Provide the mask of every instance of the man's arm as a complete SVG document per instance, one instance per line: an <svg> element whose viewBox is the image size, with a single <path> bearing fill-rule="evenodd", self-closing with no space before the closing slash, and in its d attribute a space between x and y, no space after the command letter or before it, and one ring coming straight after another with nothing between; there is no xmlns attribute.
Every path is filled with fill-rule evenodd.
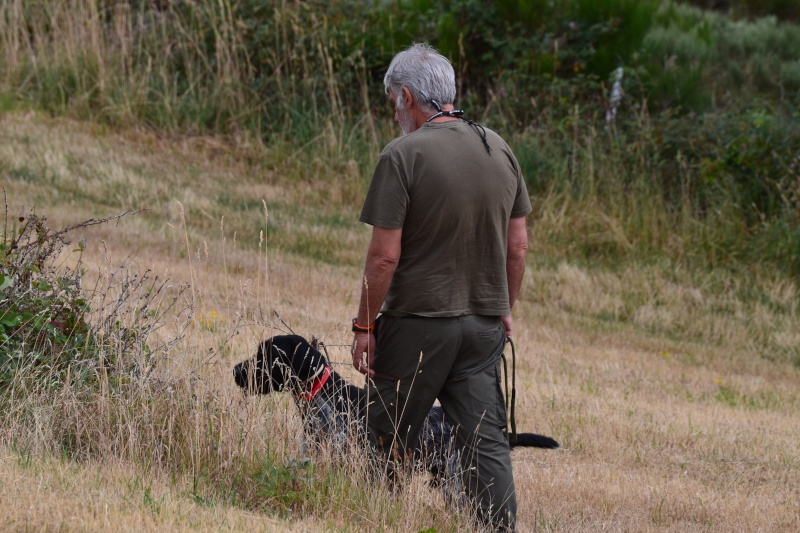
<svg viewBox="0 0 800 533"><path fill-rule="evenodd" d="M368 249L363 278L360 302L357 318L357 323L362 326L367 327L373 324L381 308L400 258L401 247L402 229L391 229L374 227L371 241ZM375 346L374 333L364 334L357 333L354 337L353 348L353 366L361 372L373 376L371 368L373 362ZM364 353L367 357L365 366Z"/></svg>
<svg viewBox="0 0 800 533"><path fill-rule="evenodd" d="M513 309L515 303L519 292L521 288L525 270L525 260L528 247L528 240L526 222L525 216L510 219L508 227L507 261L506 263L509 303L509 307ZM506 335L511 337L513 326L513 321L510 314L501 318L506 329Z"/></svg>

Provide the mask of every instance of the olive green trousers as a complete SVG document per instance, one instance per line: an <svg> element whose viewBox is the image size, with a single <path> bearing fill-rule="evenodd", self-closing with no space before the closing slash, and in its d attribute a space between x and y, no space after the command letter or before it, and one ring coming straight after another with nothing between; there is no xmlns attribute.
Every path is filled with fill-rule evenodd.
<svg viewBox="0 0 800 533"><path fill-rule="evenodd" d="M464 486L468 496L475 501L479 517L501 530L514 530L517 506L509 446L504 431L507 424L506 408L500 381L500 362L505 342L505 330L499 317L472 315L438 318L412 316L400 317L382 315L376 326L376 348L373 366L376 377L368 382L368 399L367 416L371 442L389 458L408 457L416 445L421 427L434 401L438 399L447 417L456 429L456 441L461 455Z"/></svg>

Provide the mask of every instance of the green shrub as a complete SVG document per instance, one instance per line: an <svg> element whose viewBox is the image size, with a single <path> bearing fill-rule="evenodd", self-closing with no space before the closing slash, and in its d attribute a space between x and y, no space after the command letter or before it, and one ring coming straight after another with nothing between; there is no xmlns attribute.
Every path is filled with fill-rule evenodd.
<svg viewBox="0 0 800 533"><path fill-rule="evenodd" d="M0 249L0 363L0 390L8 386L15 378L25 376L22 381L43 384L62 384L69 374L72 380L83 381L97 362L98 342L87 321L87 316L90 310L81 288L81 269L67 269L62 273L56 272L51 263L67 242L47 228L44 218L34 214L17 219L19 226L4 226L3 239ZM83 251L80 243L77 252Z"/></svg>
<svg viewBox="0 0 800 533"><path fill-rule="evenodd" d="M166 283L151 279L148 273L141 275L132 274L123 268L106 276L106 286L83 287L84 273L81 260L84 244L79 242L73 252L79 254L74 267L58 268L55 263L69 244L65 237L71 231L118 219L132 212L105 219L92 219L55 231L47 227L45 218L33 212L20 217L10 225L6 216L0 248L0 395L12 388L27 391L71 385L78 389L98 385L98 377L115 386L149 374L155 368L156 357L169 349L171 341L159 341L154 333L160 326L163 316L173 308L184 289L179 289L177 296L165 304L160 300Z"/></svg>
<svg viewBox="0 0 800 533"><path fill-rule="evenodd" d="M800 104L800 85L796 74L800 41L800 26L792 24L780 24L775 17L765 17L750 21L733 19L727 16L672 2L664 2L653 18L653 26L644 38L642 52L634 63L642 69L641 81L646 86L644 94L660 108L680 107L686 110L709 111L716 107L731 109L748 105L752 99L768 100L796 105ZM680 82L688 78L690 83Z"/></svg>
<svg viewBox="0 0 800 533"><path fill-rule="evenodd" d="M769 15L775 15L779 20L796 21L800 21L800 4L795 0L726 0L722 1L716 0L681 0L682 3L692 4L700 8L720 10L734 17L751 18L763 17Z"/></svg>

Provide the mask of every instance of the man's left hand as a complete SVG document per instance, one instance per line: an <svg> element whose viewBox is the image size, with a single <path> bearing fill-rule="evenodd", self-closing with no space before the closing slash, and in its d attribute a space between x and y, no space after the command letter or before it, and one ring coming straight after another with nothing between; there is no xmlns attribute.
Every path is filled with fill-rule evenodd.
<svg viewBox="0 0 800 533"><path fill-rule="evenodd" d="M505 328L506 337L511 337L512 335L513 324L513 320L511 315L505 315L501 317L501 321Z"/></svg>
<svg viewBox="0 0 800 533"><path fill-rule="evenodd" d="M353 361L353 366L361 373L373 378L375 373L372 367L374 361L375 343L375 338L374 333L355 333L351 353Z"/></svg>

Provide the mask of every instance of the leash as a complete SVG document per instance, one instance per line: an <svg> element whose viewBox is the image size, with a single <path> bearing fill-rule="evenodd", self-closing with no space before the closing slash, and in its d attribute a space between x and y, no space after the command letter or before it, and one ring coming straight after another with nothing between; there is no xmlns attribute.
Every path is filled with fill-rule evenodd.
<svg viewBox="0 0 800 533"><path fill-rule="evenodd" d="M511 433L509 434L508 426L505 428L504 433L510 445L516 444L517 438L515 415L516 391L515 379L516 353L515 346L510 336L506 338L512 349L512 383L511 394L509 397L507 359L504 353L501 354L504 367L506 405L507 411L510 415L510 423Z"/></svg>

